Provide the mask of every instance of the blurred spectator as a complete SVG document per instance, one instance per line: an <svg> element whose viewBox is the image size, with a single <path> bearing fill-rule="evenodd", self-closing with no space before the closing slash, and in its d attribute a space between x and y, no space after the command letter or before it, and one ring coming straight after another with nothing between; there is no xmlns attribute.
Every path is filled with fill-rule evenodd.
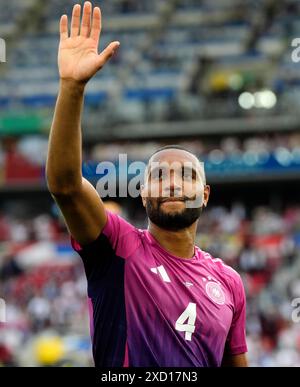
<svg viewBox="0 0 300 387"><path fill-rule="evenodd" d="M198 245L236 268L242 276L247 296L247 338L249 346L249 357L251 366L279 366L300 365L300 332L297 326L291 319L291 300L300 296L300 242L296 245L292 242L298 235L300 228L300 207L291 207L282 212L275 212L267 207L256 207L248 217L242 203L235 203L231 209L223 207L213 207L204 211L200 219L197 237ZM27 237L15 238L9 243L20 244L15 257L8 255L0 257L0 270L1 276L0 291L8 306L8 321L0 327L0 351L2 363L6 365L12 364L42 365L47 359L43 357L37 358L35 349L36 338L50 330L52 336L61 338L61 343L44 340L40 346L40 355L48 345L53 349L53 358L60 363L88 365L92 364L86 291L86 282L82 265L71 249L56 249L64 241L69 246L66 230L61 234L50 231L55 229L56 220L46 214L37 215L31 222L19 222L22 226L22 234ZM47 240L53 246L52 253L54 258L41 264L36 263L24 269L20 267L22 252L26 238L30 245L39 246L40 241ZM129 217L129 221L142 227L146 227L146 220L142 211L137 211L134 218ZM2 213L3 227L9 230L17 224L8 213ZM106 208L122 214L131 213L116 203L107 201ZM33 224L41 226L39 231L30 232ZM64 250L73 257L70 262ZM61 267L63 257L68 259ZM19 350L24 344L24 352ZM70 346L70 340L75 342Z"/></svg>

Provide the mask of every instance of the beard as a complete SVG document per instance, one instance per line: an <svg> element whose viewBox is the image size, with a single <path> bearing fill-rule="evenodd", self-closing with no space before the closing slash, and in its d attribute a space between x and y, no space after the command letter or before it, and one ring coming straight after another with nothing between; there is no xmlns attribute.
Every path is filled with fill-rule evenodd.
<svg viewBox="0 0 300 387"><path fill-rule="evenodd" d="M159 199L155 199L146 198L146 212L149 219L157 226L163 229L171 231L178 231L186 228L190 226L199 219L200 215L202 211L202 207L192 208L188 208L186 207L182 210L176 211L169 213L164 212L161 208L162 203Z"/></svg>

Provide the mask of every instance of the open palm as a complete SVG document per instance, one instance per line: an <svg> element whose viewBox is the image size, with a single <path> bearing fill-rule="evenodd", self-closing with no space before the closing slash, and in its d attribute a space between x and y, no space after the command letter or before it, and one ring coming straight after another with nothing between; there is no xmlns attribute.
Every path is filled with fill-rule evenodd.
<svg viewBox="0 0 300 387"><path fill-rule="evenodd" d="M98 47L101 31L101 12L99 7L95 7L92 13L92 6L90 2L85 2L83 12L82 19L80 25L81 7L78 3L73 8L70 37L68 30L68 17L65 15L62 16L60 22L60 42L58 56L58 66L61 79L70 79L79 82L86 82L100 69L101 69L113 54L120 44L119 42L112 42L98 55Z"/></svg>

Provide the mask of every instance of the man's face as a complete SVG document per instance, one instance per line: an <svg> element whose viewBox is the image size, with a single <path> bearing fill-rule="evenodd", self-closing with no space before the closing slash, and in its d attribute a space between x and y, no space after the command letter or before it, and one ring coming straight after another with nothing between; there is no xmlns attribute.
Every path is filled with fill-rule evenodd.
<svg viewBox="0 0 300 387"><path fill-rule="evenodd" d="M196 157L186 151L177 149L167 149L155 154L149 161L145 176L145 184L142 188L142 195L143 203L149 218L153 223L162 228L175 231L191 226L199 217L202 209L208 202L210 187L205 184L203 167Z"/></svg>

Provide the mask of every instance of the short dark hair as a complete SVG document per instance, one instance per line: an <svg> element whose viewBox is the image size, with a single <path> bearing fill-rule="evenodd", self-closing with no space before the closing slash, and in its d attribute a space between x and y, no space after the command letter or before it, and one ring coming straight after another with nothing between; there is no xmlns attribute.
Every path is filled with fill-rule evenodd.
<svg viewBox="0 0 300 387"><path fill-rule="evenodd" d="M195 157L200 161L198 157L192 152L186 148L180 145L172 144L173 145L168 145L161 147L151 154L150 158L149 158L146 170L148 169L149 163L151 158L156 154L162 151L170 149L176 149L185 151L189 153ZM203 167L202 176L203 179L205 185L206 184L206 180L205 171Z"/></svg>
<svg viewBox="0 0 300 387"><path fill-rule="evenodd" d="M186 148L180 145L172 144L173 145L168 145L158 148L155 152L151 154L150 158L151 158L156 154L162 151L170 149L176 149L185 151L191 154L197 158L198 158L195 154Z"/></svg>

